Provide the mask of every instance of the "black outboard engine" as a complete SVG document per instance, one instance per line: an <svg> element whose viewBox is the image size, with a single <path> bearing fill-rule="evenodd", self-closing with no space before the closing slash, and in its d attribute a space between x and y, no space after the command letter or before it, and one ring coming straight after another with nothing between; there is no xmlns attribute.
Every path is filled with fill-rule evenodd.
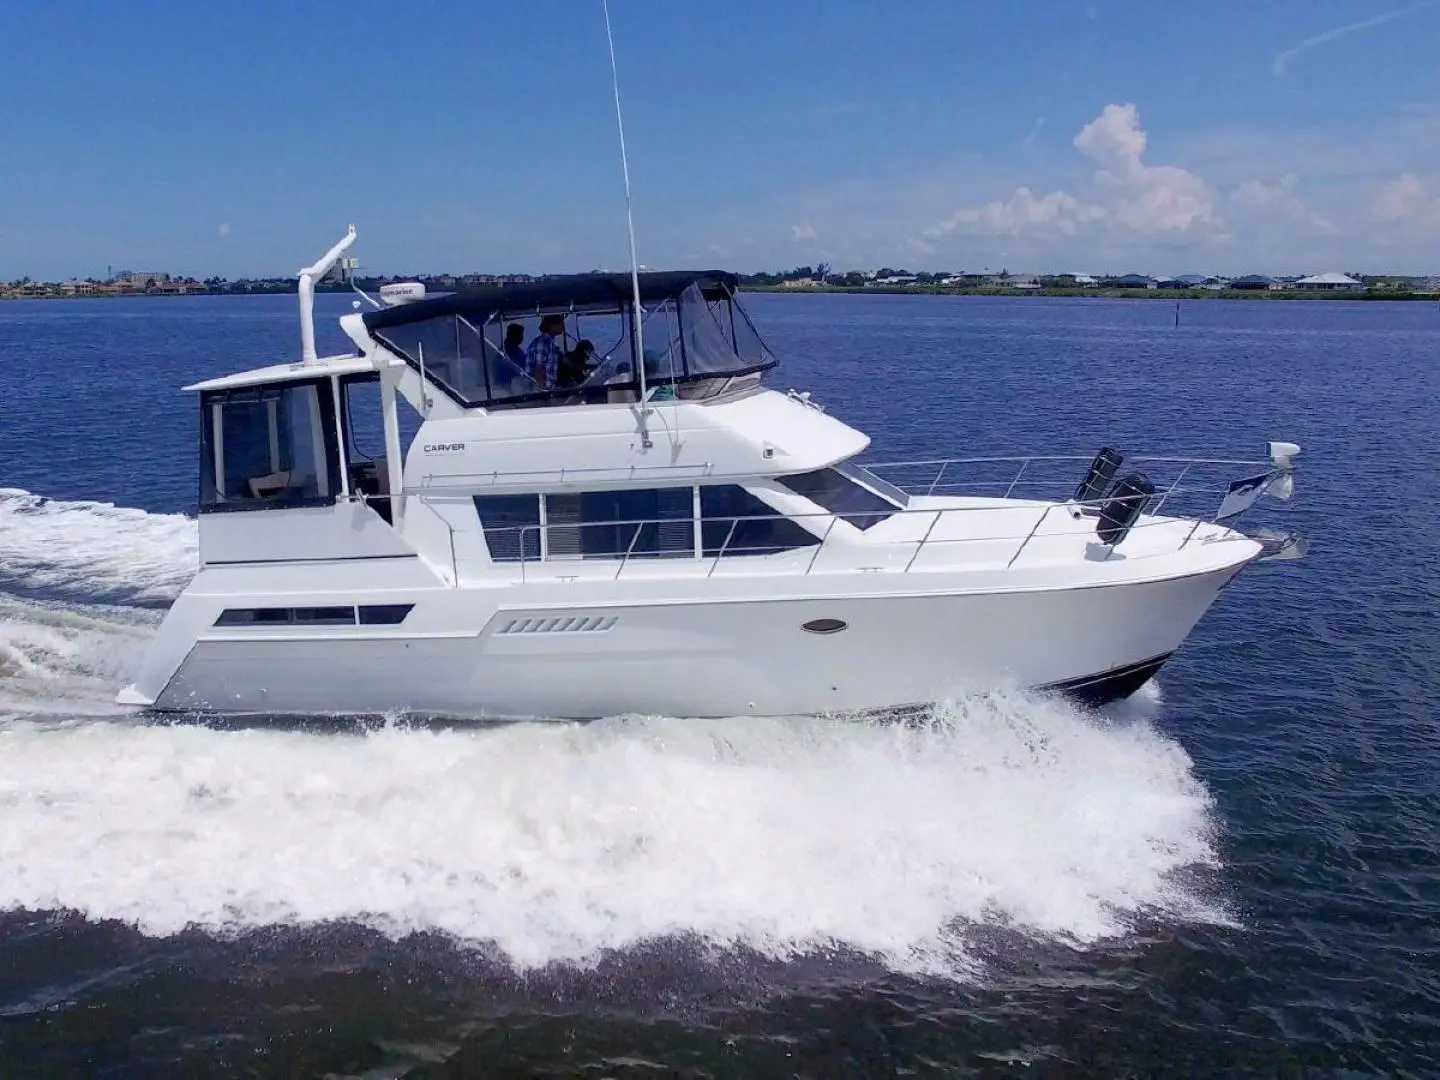
<svg viewBox="0 0 1440 1080"><path fill-rule="evenodd" d="M1131 473L1117 482L1100 508L1097 534L1101 542L1112 547L1123 541L1155 492L1154 486L1143 473Z"/></svg>
<svg viewBox="0 0 1440 1080"><path fill-rule="evenodd" d="M1106 489L1123 461L1123 456L1113 449L1106 447L1101 449L1092 462L1084 478L1076 490L1074 501L1078 503L1084 503L1096 501L1102 498Z"/></svg>

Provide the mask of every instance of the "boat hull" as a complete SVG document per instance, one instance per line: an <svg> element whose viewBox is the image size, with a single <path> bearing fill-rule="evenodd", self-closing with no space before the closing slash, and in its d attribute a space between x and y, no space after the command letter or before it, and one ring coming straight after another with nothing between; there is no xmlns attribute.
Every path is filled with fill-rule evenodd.
<svg viewBox="0 0 1440 1080"><path fill-rule="evenodd" d="M1240 565L1180 577L1080 588L968 592L658 600L597 598L590 602L506 603L506 590L438 590L416 603L444 608L435 618L453 629L360 632L363 628L217 633L213 625L220 600L212 596L181 597L161 632L192 641L172 673L151 673L152 687L136 685L129 700L161 710L210 713L337 714L394 712L500 718L588 719L633 713L709 717L865 712L901 708L1001 688L1061 691L1092 705L1124 698L1142 686L1181 644ZM471 625L455 626L463 610Z"/></svg>

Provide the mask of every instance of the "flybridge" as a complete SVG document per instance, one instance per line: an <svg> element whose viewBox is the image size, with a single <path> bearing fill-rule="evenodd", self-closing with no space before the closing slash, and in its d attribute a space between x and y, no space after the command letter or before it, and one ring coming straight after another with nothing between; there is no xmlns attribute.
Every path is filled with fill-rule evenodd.
<svg viewBox="0 0 1440 1080"><path fill-rule="evenodd" d="M737 280L732 274L712 270L652 273L571 275L530 283L483 287L368 311L361 319L365 334L464 409L550 404L650 403L712 397L776 366L775 358L736 299ZM552 371L535 363L530 348L548 329L560 358ZM635 286L640 298L638 321L632 295Z"/></svg>

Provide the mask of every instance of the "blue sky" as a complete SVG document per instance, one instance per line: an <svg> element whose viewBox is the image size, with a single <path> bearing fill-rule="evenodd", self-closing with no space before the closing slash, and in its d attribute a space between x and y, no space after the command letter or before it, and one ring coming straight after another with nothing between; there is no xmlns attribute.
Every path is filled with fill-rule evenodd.
<svg viewBox="0 0 1440 1080"><path fill-rule="evenodd" d="M723 4L612 0L642 262L651 266L715 265L746 270L828 261L839 267L1166 272L1440 271L1440 3L1357 5L1347 0L1270 3L1033 2L736 0ZM229 276L293 273L356 222L362 267L380 273L579 270L626 265L623 200L600 0L249 3L25 4L10 2L3 17L6 59L0 74L0 278L103 275L107 266Z"/></svg>

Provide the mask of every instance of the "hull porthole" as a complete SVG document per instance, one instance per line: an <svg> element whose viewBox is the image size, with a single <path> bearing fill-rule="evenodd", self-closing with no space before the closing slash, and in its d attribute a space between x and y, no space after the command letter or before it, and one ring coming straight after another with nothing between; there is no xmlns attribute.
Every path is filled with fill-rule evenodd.
<svg viewBox="0 0 1440 1080"><path fill-rule="evenodd" d="M818 634L832 634L845 630L848 625L844 620L830 618L821 618L808 621L802 624L802 629L808 632Z"/></svg>

